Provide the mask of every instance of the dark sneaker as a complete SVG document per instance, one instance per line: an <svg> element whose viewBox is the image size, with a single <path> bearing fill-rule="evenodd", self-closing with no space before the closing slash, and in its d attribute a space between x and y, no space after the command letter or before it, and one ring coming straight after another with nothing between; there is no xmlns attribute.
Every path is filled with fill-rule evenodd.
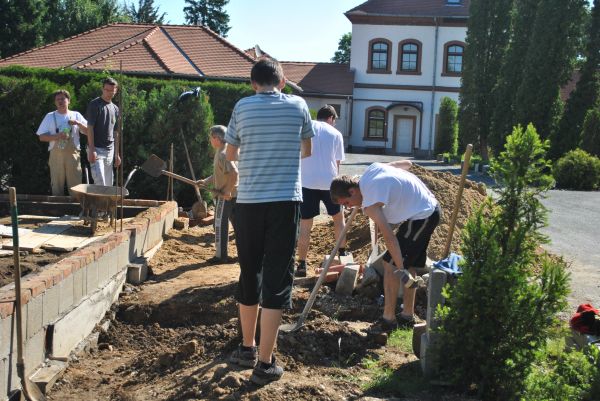
<svg viewBox="0 0 600 401"><path fill-rule="evenodd" d="M345 248L339 248L338 253L338 254L340 257L343 256L347 256L347 253Z"/></svg>
<svg viewBox="0 0 600 401"><path fill-rule="evenodd" d="M297 264L295 274L296 277L306 277L307 275L306 261L301 261Z"/></svg>
<svg viewBox="0 0 600 401"><path fill-rule="evenodd" d="M260 362L256 365L250 378L250 381L258 385L265 385L271 382L279 380L282 376L284 372L283 368L279 366L276 362L275 357L272 357L272 361L271 365Z"/></svg>
<svg viewBox="0 0 600 401"><path fill-rule="evenodd" d="M375 334L389 333L397 329L398 329L398 323L395 321L390 321L382 317L376 321L368 330L368 334L377 335Z"/></svg>
<svg viewBox="0 0 600 401"><path fill-rule="evenodd" d="M402 328L412 327L416 324L421 322L421 321L416 315L408 316L404 315L400 312L397 316L398 327L404 327Z"/></svg>
<svg viewBox="0 0 600 401"><path fill-rule="evenodd" d="M242 347L242 345L239 345L229 358L229 362L245 367L255 367L258 358L257 355L257 349L255 346L250 348Z"/></svg>

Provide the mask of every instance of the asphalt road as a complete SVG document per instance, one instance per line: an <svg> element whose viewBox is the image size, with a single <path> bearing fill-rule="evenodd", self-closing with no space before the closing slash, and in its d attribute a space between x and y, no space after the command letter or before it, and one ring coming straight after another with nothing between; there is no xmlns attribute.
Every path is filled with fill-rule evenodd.
<svg viewBox="0 0 600 401"><path fill-rule="evenodd" d="M549 251L561 256L570 264L571 282L571 293L568 300L572 312L580 303L590 303L596 307L600 307L600 192L586 192L550 190L542 201L548 210L548 226L541 231L550 238L550 243L543 246ZM341 174L360 174L373 162L388 162L405 158L397 156L356 154L347 154L340 168ZM452 167L430 160L421 160L409 158L415 163L424 167L440 171L448 171L454 174L460 174L459 166ZM485 182L488 186L492 184L491 180L487 177L475 174L469 174L468 179Z"/></svg>

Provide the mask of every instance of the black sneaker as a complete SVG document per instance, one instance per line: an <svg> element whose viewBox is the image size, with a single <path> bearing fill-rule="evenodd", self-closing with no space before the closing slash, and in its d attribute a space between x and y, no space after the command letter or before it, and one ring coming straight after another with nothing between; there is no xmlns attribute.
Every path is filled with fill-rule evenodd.
<svg viewBox="0 0 600 401"><path fill-rule="evenodd" d="M338 253L339 257L346 256L347 256L347 253L345 248L339 248Z"/></svg>
<svg viewBox="0 0 600 401"><path fill-rule="evenodd" d="M258 385L265 385L271 382L279 380L282 376L284 372L283 368L278 365L277 364L274 356L273 355L271 364L267 364L260 362L255 366L252 374L249 380Z"/></svg>
<svg viewBox="0 0 600 401"><path fill-rule="evenodd" d="M398 326L403 328L412 327L416 324L420 322L420 320L416 315L408 316L404 315L400 313L396 316L397 318Z"/></svg>
<svg viewBox="0 0 600 401"><path fill-rule="evenodd" d="M298 277L305 277L307 276L307 272L306 263L305 261L299 261L296 267L295 276Z"/></svg>
<svg viewBox="0 0 600 401"><path fill-rule="evenodd" d="M257 355L257 349L255 346L251 347L242 347L242 345L239 345L229 358L229 362L245 367L255 367L258 358Z"/></svg>
<svg viewBox="0 0 600 401"><path fill-rule="evenodd" d="M369 328L367 332L371 335L375 335L385 333L389 334L391 332L398 329L398 323L395 321L390 321L382 317L381 317Z"/></svg>

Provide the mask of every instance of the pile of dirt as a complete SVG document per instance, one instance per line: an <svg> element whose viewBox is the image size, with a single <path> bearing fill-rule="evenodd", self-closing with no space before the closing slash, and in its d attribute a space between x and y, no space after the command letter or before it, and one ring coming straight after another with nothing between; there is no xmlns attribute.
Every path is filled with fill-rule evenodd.
<svg viewBox="0 0 600 401"><path fill-rule="evenodd" d="M432 192L441 205L442 213L442 218L431 239L428 250L428 256L433 260L438 260L442 258L449 231L449 224L459 186L460 177L447 172L437 172L414 165L410 171L420 178ZM484 184L466 180L450 250L455 252L459 251L461 243L461 232L471 214L486 198L486 188ZM347 249L351 251L356 262L365 263L371 250L370 240L369 221L368 217L359 213L355 218L352 226L347 235ZM315 226L311 234L310 252L307 263L312 266L317 266L321 264L323 255L329 255L335 244L332 222Z"/></svg>

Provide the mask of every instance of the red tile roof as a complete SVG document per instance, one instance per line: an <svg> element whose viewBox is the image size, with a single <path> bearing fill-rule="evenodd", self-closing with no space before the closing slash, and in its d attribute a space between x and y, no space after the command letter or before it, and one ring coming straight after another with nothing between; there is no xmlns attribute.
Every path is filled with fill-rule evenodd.
<svg viewBox="0 0 600 401"><path fill-rule="evenodd" d="M294 82L301 87L304 95L313 94L330 94L351 96L353 91L354 74L349 68L349 64L327 63L292 62L283 61L281 62L286 78Z"/></svg>
<svg viewBox="0 0 600 401"><path fill-rule="evenodd" d="M20 65L34 67L63 68L68 67L85 70L118 70L123 61L123 71L150 75L189 76L212 78L248 80L254 59L206 27L200 26L186 26L120 23L108 25L41 47L0 60L0 67L11 65Z"/></svg>
<svg viewBox="0 0 600 401"><path fill-rule="evenodd" d="M352 16L391 16L414 17L468 17L469 13L470 0L461 0L459 4L448 4L447 0L369 0L364 3L352 9L344 14L349 18Z"/></svg>
<svg viewBox="0 0 600 401"><path fill-rule="evenodd" d="M581 72L578 70L574 70L569 81L563 86L560 89L560 97L562 101L564 101L568 100L571 94L575 89L577 84L581 77Z"/></svg>

